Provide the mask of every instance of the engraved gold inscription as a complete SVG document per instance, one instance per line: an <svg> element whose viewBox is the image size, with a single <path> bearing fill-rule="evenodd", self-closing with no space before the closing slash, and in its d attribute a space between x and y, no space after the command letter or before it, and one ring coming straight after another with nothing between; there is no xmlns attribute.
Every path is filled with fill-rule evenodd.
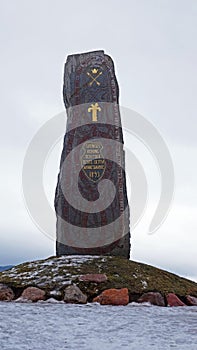
<svg viewBox="0 0 197 350"><path fill-rule="evenodd" d="M99 142L87 142L83 147L83 153L81 159L82 169L86 176L91 180L95 182L96 182L101 179L105 171L106 165L106 163L102 153L103 145Z"/></svg>

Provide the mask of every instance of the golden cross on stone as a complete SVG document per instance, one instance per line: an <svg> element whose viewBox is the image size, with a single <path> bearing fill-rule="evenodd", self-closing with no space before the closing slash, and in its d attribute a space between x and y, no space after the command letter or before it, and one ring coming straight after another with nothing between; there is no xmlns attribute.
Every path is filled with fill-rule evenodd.
<svg viewBox="0 0 197 350"><path fill-rule="evenodd" d="M92 120L93 122L97 122L97 112L100 111L101 111L101 109L98 104L99 103L94 103L96 104L91 104L91 107L88 108L88 112L92 112Z"/></svg>

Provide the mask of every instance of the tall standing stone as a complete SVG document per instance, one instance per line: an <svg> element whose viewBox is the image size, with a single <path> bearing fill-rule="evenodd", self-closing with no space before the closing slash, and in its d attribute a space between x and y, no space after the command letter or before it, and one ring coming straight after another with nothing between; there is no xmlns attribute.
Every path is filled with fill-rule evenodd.
<svg viewBox="0 0 197 350"><path fill-rule="evenodd" d="M58 256L72 254L82 255L86 254L97 255L115 255L129 258L130 250L129 211L126 187L123 139L119 107L118 103L119 95L118 84L115 75L113 62L111 58L102 51L95 51L86 53L68 56L65 66L64 77L63 97L67 112L67 124L55 198L55 206L57 218L57 233L56 252Z"/></svg>

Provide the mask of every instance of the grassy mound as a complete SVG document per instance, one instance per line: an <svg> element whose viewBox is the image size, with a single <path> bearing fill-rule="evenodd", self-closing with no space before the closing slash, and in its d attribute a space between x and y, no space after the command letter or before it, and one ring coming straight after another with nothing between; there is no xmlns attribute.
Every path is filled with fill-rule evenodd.
<svg viewBox="0 0 197 350"><path fill-rule="evenodd" d="M197 283L191 281L155 267L145 264L128 260L120 257L104 256L63 256L61 257L51 257L47 259L24 263L17 266L9 270L0 273L0 282L8 285L16 290L22 290L29 286L35 286L43 289L47 291L63 291L67 285L74 283L85 293L88 295L89 301L104 290L110 288L128 288L132 300L144 293L150 291L157 291L164 295L171 292L183 297L188 294L197 297ZM80 281L79 276L86 274L92 274L105 273L107 277L107 282L97 283Z"/></svg>

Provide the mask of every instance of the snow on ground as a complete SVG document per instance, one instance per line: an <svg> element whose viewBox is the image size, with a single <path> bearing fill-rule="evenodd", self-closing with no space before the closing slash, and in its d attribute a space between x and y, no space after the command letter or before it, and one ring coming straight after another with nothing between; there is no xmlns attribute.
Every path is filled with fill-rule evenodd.
<svg viewBox="0 0 197 350"><path fill-rule="evenodd" d="M180 350L197 350L196 318L197 312L197 307L163 308L148 305L145 307L142 305L114 306L101 306L96 303L84 305L70 305L52 300L48 302L24 304L18 303L0 303L0 317L1 321L0 334L0 350L41 350L45 349L50 350L74 350L78 349L83 350L98 350L102 349L113 350L121 349L128 350L165 350L169 349Z"/></svg>
<svg viewBox="0 0 197 350"><path fill-rule="evenodd" d="M52 257L45 260L40 260L22 264L14 267L7 271L2 272L2 276L5 276L23 285L21 286L36 283L37 286L42 287L46 286L46 284L56 283L60 283L65 286L71 284L72 279L76 279L79 276L77 268L72 274L69 270L73 267L78 268L84 263L100 257L98 256L87 255L83 256L79 255L68 255L70 256ZM101 261L105 261L104 257Z"/></svg>

